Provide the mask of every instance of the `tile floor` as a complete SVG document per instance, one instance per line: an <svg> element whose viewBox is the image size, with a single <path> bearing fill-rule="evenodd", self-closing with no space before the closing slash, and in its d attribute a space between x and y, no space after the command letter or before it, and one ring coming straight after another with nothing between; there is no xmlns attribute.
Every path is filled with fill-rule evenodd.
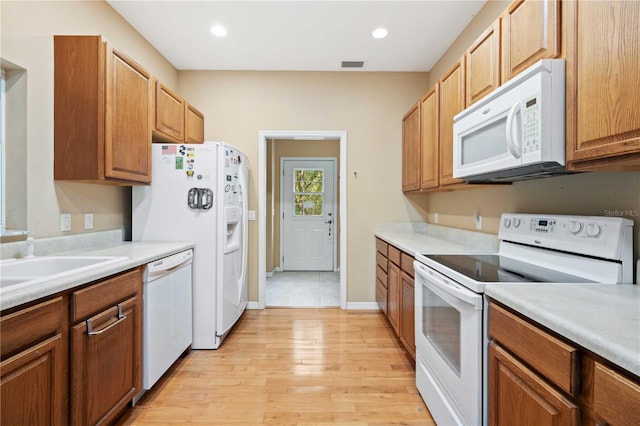
<svg viewBox="0 0 640 426"><path fill-rule="evenodd" d="M303 307L308 308L331 307L339 307L340 303L340 272L308 272L288 271L286 272L274 272L272 277L267 277L266 284L266 307Z"/></svg>

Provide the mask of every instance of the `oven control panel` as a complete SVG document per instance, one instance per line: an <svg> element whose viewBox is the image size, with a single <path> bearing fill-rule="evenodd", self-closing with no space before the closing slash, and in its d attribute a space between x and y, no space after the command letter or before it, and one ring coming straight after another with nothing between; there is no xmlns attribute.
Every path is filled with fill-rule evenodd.
<svg viewBox="0 0 640 426"><path fill-rule="evenodd" d="M521 214L502 214L499 233L500 240L508 241L540 247L607 258L617 258L620 254L621 247L628 240L632 240L633 232L633 221L625 218L601 216L540 215Z"/></svg>

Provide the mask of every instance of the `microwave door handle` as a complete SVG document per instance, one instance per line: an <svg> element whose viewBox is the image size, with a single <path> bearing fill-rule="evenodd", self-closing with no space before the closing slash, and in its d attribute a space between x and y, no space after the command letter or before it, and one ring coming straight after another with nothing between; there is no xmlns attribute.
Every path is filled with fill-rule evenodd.
<svg viewBox="0 0 640 426"><path fill-rule="evenodd" d="M520 158L521 154L520 144L518 143L517 122L515 119L516 115L520 110L520 103L518 102L512 106L507 116L506 127L506 133L507 147L509 151L514 158Z"/></svg>

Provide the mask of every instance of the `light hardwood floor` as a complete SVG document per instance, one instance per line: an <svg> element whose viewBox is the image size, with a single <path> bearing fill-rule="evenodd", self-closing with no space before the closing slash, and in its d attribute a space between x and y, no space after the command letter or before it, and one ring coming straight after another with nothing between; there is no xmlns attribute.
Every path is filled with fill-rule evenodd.
<svg viewBox="0 0 640 426"><path fill-rule="evenodd" d="M213 425L245 424L312 425L332 424L347 425L435 425L415 386L414 362L406 355L381 314L377 312L343 311L336 309L268 309L247 311L218 351L195 350L176 364L120 421L119 425L147 425L195 423Z"/></svg>

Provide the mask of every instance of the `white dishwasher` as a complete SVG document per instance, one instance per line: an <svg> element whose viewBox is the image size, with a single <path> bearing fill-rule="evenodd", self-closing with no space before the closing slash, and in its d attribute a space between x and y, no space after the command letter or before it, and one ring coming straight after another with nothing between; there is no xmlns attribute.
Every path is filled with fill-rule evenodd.
<svg viewBox="0 0 640 426"><path fill-rule="evenodd" d="M147 265L144 272L143 309L143 391L149 390L192 343L192 268L193 250L188 250L155 261Z"/></svg>

